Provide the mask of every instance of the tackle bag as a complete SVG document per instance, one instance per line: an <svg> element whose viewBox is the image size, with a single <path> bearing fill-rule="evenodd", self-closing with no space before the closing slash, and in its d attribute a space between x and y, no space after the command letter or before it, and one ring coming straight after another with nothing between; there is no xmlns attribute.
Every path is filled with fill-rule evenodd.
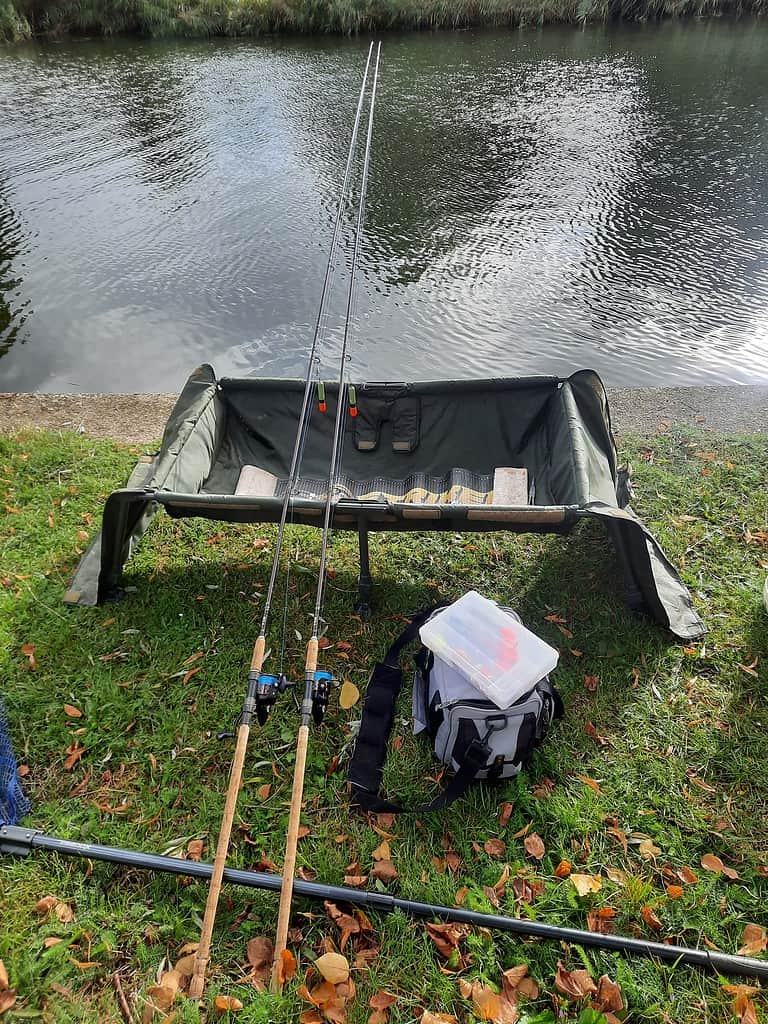
<svg viewBox="0 0 768 1024"><path fill-rule="evenodd" d="M475 781L494 781L516 776L531 759L534 749L542 742L553 720L563 716L563 702L547 676L509 707L500 709L458 672L421 644L414 658L416 666L413 681L414 733L426 732L438 760L456 773L443 791L428 804L415 808L405 808L380 796L388 742L393 726L403 673L397 660L405 647L416 640L422 625L449 602L444 602L415 614L409 625L391 645L383 660L375 665L369 679L360 726L348 771L352 802L367 811L399 813L408 810L427 812L450 806ZM502 610L520 621L515 612L507 608Z"/></svg>

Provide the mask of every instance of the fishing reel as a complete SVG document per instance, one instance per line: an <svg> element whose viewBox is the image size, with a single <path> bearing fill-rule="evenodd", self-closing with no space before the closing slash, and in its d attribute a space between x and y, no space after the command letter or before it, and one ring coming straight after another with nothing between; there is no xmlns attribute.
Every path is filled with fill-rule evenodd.
<svg viewBox="0 0 768 1024"><path fill-rule="evenodd" d="M263 726L266 722L273 706L281 694L289 687L293 685L284 674L276 675L261 673L258 678L254 696L256 708L256 713L259 724Z"/></svg>
<svg viewBox="0 0 768 1024"><path fill-rule="evenodd" d="M330 672L322 670L315 671L312 693L312 715L314 722L318 725L322 723L330 697L333 677Z"/></svg>
<svg viewBox="0 0 768 1024"><path fill-rule="evenodd" d="M235 724L235 730L220 730L217 734L217 740L231 739L235 737L237 727L242 724L250 724L250 720L254 712L260 725L265 725L272 708L281 694L288 688L294 685L284 674L276 675L251 671L249 675L249 685L248 694L242 711Z"/></svg>

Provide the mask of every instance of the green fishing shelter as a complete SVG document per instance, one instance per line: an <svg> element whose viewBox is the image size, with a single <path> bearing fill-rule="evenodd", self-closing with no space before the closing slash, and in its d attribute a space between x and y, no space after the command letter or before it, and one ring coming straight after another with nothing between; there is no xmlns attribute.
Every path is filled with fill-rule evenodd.
<svg viewBox="0 0 768 1024"><path fill-rule="evenodd" d="M688 591L654 537L631 510L628 474L618 466L605 389L597 373L584 369L566 378L540 377L401 383L360 383L350 395L356 415L345 417L342 470L334 496L332 528L357 530L360 542L360 602L363 610L370 597L368 532L390 530L497 531L567 533L583 518L598 519L605 525L623 574L627 599L633 609L644 611L681 638L690 639L705 631ZM84 555L65 600L74 604L97 604L120 596L123 566L156 511L161 508L174 518L200 517L231 522L279 522L303 397L304 381L250 378L218 378L206 363L192 372L169 417L158 456L138 466L125 488L113 492L106 501L101 532ZM290 503L290 521L321 527L339 388L325 385L327 412L315 406L305 442L300 475Z"/></svg>

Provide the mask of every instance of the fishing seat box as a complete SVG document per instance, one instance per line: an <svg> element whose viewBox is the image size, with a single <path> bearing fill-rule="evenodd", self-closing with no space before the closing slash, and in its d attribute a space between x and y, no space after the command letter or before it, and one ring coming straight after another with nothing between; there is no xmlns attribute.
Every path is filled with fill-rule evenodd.
<svg viewBox="0 0 768 1024"><path fill-rule="evenodd" d="M567 533L583 518L598 518L606 527L622 569L627 600L686 640L704 631L683 583L651 534L629 508L630 487L627 473L618 467L605 390L596 372L581 370L566 378L540 377L356 385L357 417L348 417L343 442L342 476L333 509L332 528L358 531L360 546L359 600L363 611L370 598L368 532L386 530L497 531ZM97 604L120 596L123 567L155 512L161 507L174 518L200 517L231 522L278 522L303 396L304 381L250 378L218 378L206 363L192 372L167 421L159 454L136 467L126 487L111 493L104 508L102 529L82 559L65 599L69 604ZM326 384L327 412L314 410L288 521L321 527L338 389ZM519 499L514 505L499 503L511 494Z"/></svg>

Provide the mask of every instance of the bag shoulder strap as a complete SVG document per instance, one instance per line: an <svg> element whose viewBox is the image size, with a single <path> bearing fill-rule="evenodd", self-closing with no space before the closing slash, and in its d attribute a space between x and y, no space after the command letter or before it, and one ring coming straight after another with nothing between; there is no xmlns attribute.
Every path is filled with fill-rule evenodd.
<svg viewBox="0 0 768 1024"><path fill-rule="evenodd" d="M405 647L416 640L420 628L437 609L447 606L448 602L442 602L421 611L413 616L409 625L390 646L382 662L376 663L369 679L360 726L348 772L348 780L352 788L352 800L365 810L380 813L401 813L407 810L422 813L441 809L450 805L465 792L481 770L486 766L490 748L483 741L475 740L468 746L457 772L446 788L431 802L416 808L407 809L380 796L388 743L394 723L396 703L401 690L403 673L399 663L399 657Z"/></svg>

